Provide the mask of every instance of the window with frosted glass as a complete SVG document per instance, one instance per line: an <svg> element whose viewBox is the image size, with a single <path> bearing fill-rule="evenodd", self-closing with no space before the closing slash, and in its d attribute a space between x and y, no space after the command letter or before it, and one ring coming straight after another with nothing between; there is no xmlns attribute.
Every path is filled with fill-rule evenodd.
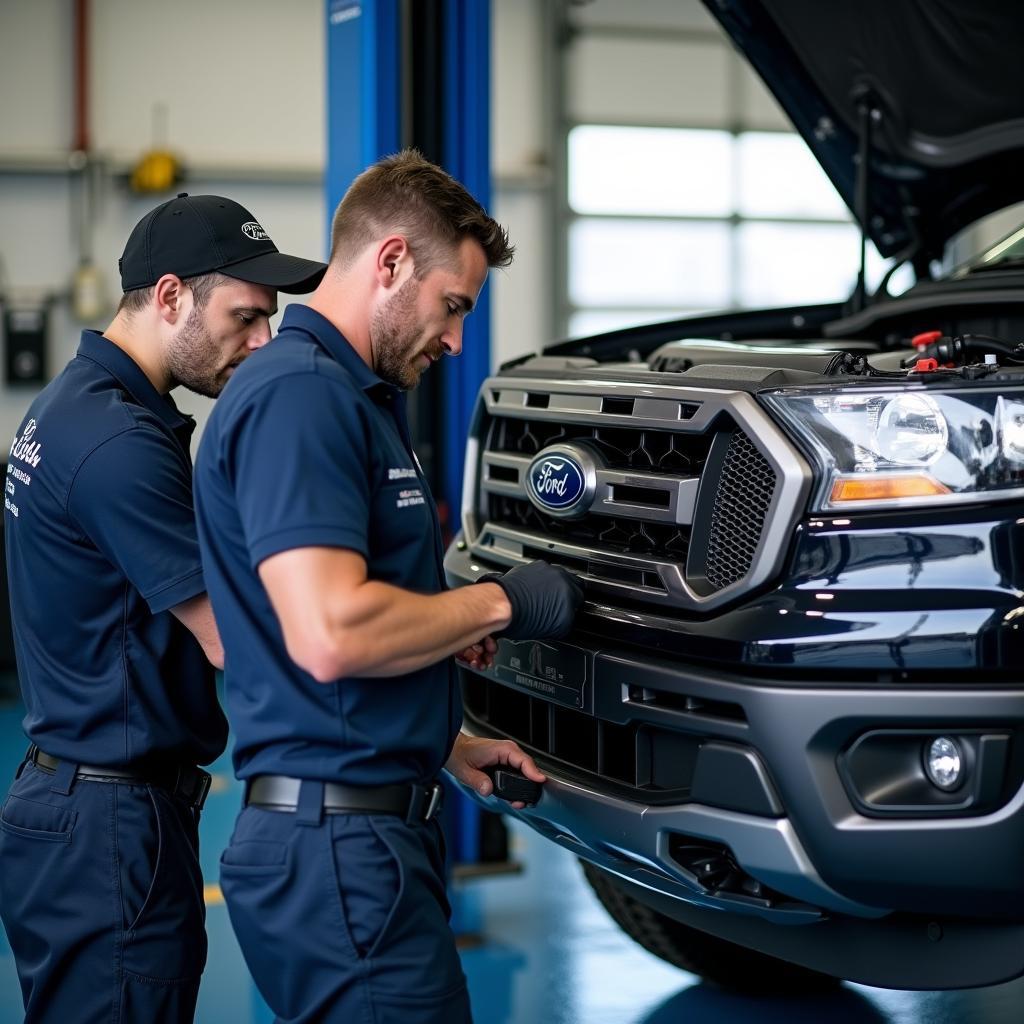
<svg viewBox="0 0 1024 1024"><path fill-rule="evenodd" d="M598 125L575 126L568 134L568 326L576 336L715 309L780 306L845 300L854 288L859 264L859 231L843 201L803 140L794 133ZM872 245L868 247L868 286L878 283L886 267ZM892 282L894 292L908 285L913 275L899 274Z"/></svg>
<svg viewBox="0 0 1024 1024"><path fill-rule="evenodd" d="M612 310L596 309L577 310L569 316L568 337L582 337L640 325L660 322L674 319L682 315L692 315L694 311L681 309L675 310L616 309Z"/></svg>
<svg viewBox="0 0 1024 1024"><path fill-rule="evenodd" d="M742 217L787 217L843 220L849 218L849 212L829 179L803 140L798 135L775 132L745 132L735 137L735 157L738 164L736 210Z"/></svg>
<svg viewBox="0 0 1024 1024"><path fill-rule="evenodd" d="M569 132L569 206L579 214L729 216L734 206L730 173L733 157L733 137L725 131L583 125Z"/></svg>
<svg viewBox="0 0 1024 1024"><path fill-rule="evenodd" d="M637 306L708 307L728 304L730 297L730 232L727 222L615 220L580 218L571 225L569 236L569 293L572 304L579 307L602 306Z"/></svg>

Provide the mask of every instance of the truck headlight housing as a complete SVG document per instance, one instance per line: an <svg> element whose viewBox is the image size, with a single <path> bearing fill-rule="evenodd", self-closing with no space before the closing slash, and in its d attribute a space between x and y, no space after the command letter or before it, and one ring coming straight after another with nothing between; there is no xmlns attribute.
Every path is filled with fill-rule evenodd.
<svg viewBox="0 0 1024 1024"><path fill-rule="evenodd" d="M896 389L834 389L826 391L780 391L762 397L818 465L820 484L811 502L814 512L848 511L855 508L877 508L975 502L1024 496L1024 393L986 389L929 390L904 388Z"/></svg>

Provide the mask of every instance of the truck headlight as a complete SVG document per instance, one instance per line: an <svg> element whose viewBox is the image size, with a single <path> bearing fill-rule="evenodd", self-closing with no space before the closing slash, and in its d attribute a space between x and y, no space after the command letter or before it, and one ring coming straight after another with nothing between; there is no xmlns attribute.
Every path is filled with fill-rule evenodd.
<svg viewBox="0 0 1024 1024"><path fill-rule="evenodd" d="M932 465L948 446L948 425L936 402L928 395L909 394L898 396L882 406L874 436L879 453L892 465L917 467Z"/></svg>
<svg viewBox="0 0 1024 1024"><path fill-rule="evenodd" d="M854 389L822 391L779 391L763 398L812 457L819 469L820 485L813 498L813 510L819 512L868 508L974 502L1024 496L1024 393L964 388L954 391L902 389Z"/></svg>

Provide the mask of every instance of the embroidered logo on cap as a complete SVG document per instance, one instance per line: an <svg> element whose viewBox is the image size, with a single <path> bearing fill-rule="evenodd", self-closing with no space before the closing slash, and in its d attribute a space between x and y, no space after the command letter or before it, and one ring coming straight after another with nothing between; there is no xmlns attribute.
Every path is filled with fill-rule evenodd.
<svg viewBox="0 0 1024 1024"><path fill-rule="evenodd" d="M242 231L247 237L253 240L269 240L269 236L261 226L253 220L242 225Z"/></svg>

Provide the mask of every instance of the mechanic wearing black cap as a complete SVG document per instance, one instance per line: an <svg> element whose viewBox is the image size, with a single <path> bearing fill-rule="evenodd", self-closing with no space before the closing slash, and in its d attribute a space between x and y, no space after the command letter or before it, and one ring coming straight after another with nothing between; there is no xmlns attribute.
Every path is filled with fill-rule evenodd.
<svg viewBox="0 0 1024 1024"><path fill-rule="evenodd" d="M497 631L516 639L562 636L571 626L583 590L568 572L541 562L528 563L493 581L446 592L436 509L411 446L404 395L433 361L460 353L463 319L472 309L491 266L506 266L513 256L506 233L453 178L412 151L376 163L354 181L335 214L329 270L307 307L289 306L276 341L244 365L209 419L196 461L196 512L205 571L228 662L225 700L235 734L235 772L246 781L246 802L221 862L221 884L236 934L258 987L280 1020L388 1024L468 1024L470 1013L465 981L447 919L436 778L443 766L483 794L493 786L481 769L501 762L542 783L536 764L514 742L474 739L460 733L462 711L452 654L483 665L491 661Z"/></svg>
<svg viewBox="0 0 1024 1024"><path fill-rule="evenodd" d="M28 1022L191 1022L206 954L203 889L197 854L197 820L211 777L199 768L222 753L227 727L216 699L213 674L223 655L202 575L192 506L190 440L195 423L177 410L168 393L178 385L215 397L240 361L268 341L277 291L309 292L321 279L325 265L281 254L250 212L227 198L181 195L152 211L133 229L120 263L123 299L106 332L84 331L77 355L32 403L11 446L6 480L5 529L14 638L30 748L0 812L0 912L16 960Z"/></svg>

